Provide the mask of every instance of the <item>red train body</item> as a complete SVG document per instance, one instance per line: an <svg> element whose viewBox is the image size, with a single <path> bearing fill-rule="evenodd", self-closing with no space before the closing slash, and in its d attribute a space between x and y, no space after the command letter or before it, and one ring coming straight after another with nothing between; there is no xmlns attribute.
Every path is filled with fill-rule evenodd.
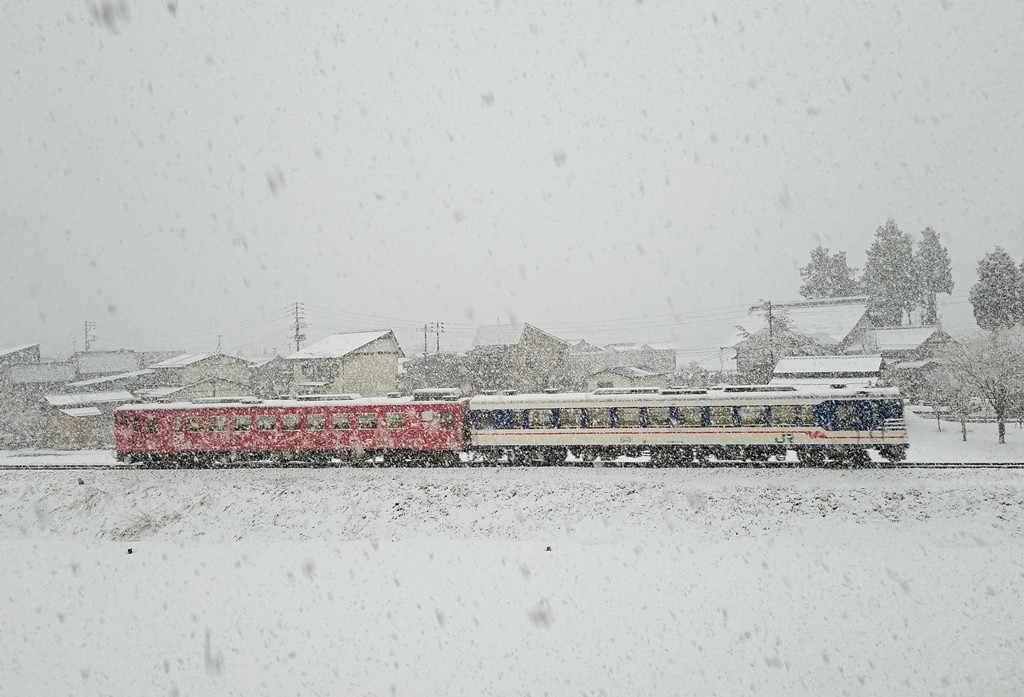
<svg viewBox="0 0 1024 697"><path fill-rule="evenodd" d="M114 428L116 455L122 461L208 462L255 459L318 461L366 459L382 454L394 459L457 462L459 453L465 449L465 424L463 404L455 401L415 401L411 398L382 398L326 399L319 401L279 400L253 400L234 402L124 405L115 411Z"/></svg>

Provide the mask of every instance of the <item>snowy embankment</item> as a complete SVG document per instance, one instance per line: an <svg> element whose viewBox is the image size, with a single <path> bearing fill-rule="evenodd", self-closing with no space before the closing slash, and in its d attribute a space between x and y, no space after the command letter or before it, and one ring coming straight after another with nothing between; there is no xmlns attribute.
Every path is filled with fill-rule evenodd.
<svg viewBox="0 0 1024 697"><path fill-rule="evenodd" d="M261 470L0 472L0 694L312 695L705 694L1019 695L1024 684L1024 470L587 469L480 469L443 470ZM942 445L925 431L915 442Z"/></svg>

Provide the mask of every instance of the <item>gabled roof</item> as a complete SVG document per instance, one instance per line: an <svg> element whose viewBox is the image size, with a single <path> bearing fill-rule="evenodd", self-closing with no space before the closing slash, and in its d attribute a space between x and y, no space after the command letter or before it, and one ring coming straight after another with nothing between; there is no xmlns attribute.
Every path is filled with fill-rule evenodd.
<svg viewBox="0 0 1024 697"><path fill-rule="evenodd" d="M211 353L185 353L150 365L149 367L153 369L162 368L181 368L206 359L217 354Z"/></svg>
<svg viewBox="0 0 1024 697"><path fill-rule="evenodd" d="M106 376L68 383L68 387L85 387L97 385L140 377L145 375L152 374L154 371L150 369L145 369L114 375Z"/></svg>
<svg viewBox="0 0 1024 697"><path fill-rule="evenodd" d="M631 343L613 343L605 345L605 349L616 352L639 352L649 350L649 347L643 344Z"/></svg>
<svg viewBox="0 0 1024 697"><path fill-rule="evenodd" d="M19 352L39 346L39 344L30 344L26 345L16 346L10 348L0 349L0 357Z"/></svg>
<svg viewBox="0 0 1024 697"><path fill-rule="evenodd" d="M627 378L639 378L660 376L669 374L669 371L655 371L649 368L643 367L622 366L601 370L591 374L594 376L607 373L615 374Z"/></svg>
<svg viewBox="0 0 1024 697"><path fill-rule="evenodd" d="M90 406L91 407L76 407L60 409L60 412L68 416L75 418L81 418L97 416L103 414L99 408Z"/></svg>
<svg viewBox="0 0 1024 697"><path fill-rule="evenodd" d="M867 299L863 297L828 299L772 304L773 314L784 314L789 321L791 330L808 337L823 345L836 345L842 343L864 317L867 313ZM740 327L752 334L767 328L766 310L762 304L750 308L748 316L739 322ZM728 337L723 345L734 346L742 342L745 338L742 330L738 328Z"/></svg>
<svg viewBox="0 0 1024 697"><path fill-rule="evenodd" d="M124 350L115 351L96 351L80 352L74 355L74 361L76 362L79 375L113 374L137 370L141 367L139 357L134 351Z"/></svg>
<svg viewBox="0 0 1024 697"><path fill-rule="evenodd" d="M919 327L898 327L873 329L872 336L878 351L888 351L911 350L916 349L941 330L936 326L923 326Z"/></svg>
<svg viewBox="0 0 1024 697"><path fill-rule="evenodd" d="M576 339L578 340L569 341L569 348L571 353L594 353L602 351L601 348L590 343L583 339Z"/></svg>
<svg viewBox="0 0 1024 697"><path fill-rule="evenodd" d="M786 375L797 377L804 375L843 375L847 376L877 374L881 369L882 359L881 355L844 355L842 356L794 356L782 358L777 364L773 372L777 376Z"/></svg>
<svg viewBox="0 0 1024 697"><path fill-rule="evenodd" d="M294 360L324 358L339 358L354 353L393 353L404 356L400 345L391 330L377 330L366 332L342 333L332 335L301 350L286 357L289 360ZM383 349L390 345L390 350L370 350L369 345L376 342L381 342L378 348Z"/></svg>
<svg viewBox="0 0 1024 697"><path fill-rule="evenodd" d="M45 399L52 406L60 408L69 407L90 406L100 404L120 402L129 402L134 399L133 395L126 391L103 392L72 394L46 395Z"/></svg>
<svg viewBox="0 0 1024 697"><path fill-rule="evenodd" d="M53 363L33 363L10 366L10 378L12 383L17 384L62 383L75 379L75 370L73 365L66 363L55 362Z"/></svg>
<svg viewBox="0 0 1024 697"><path fill-rule="evenodd" d="M525 325L502 324L477 327L472 343L473 348L488 346L503 346L514 345L520 342Z"/></svg>

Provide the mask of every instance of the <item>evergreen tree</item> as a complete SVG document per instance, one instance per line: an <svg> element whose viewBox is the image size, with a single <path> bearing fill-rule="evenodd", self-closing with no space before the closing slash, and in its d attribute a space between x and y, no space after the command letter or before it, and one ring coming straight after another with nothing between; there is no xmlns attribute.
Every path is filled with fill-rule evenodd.
<svg viewBox="0 0 1024 697"><path fill-rule="evenodd" d="M904 311L909 315L920 299L920 284L918 278L918 271L913 259L913 243L910 235L901 231L893 219L889 218L884 225L877 229L874 241L868 251L862 282L863 290L869 297L869 313L877 326L901 326Z"/></svg>
<svg viewBox="0 0 1024 697"><path fill-rule="evenodd" d="M811 252L811 261L807 266L799 268L800 274L804 282L801 286L799 294L808 299L845 297L856 295L861 291L855 276L855 270L848 266L845 252L829 253L829 249L820 245Z"/></svg>
<svg viewBox="0 0 1024 697"><path fill-rule="evenodd" d="M987 254L978 262L978 281L972 286L969 297L977 324L983 329L992 330L1012 327L1024 320L1024 299L1021 294L1024 283L1021 278L1021 273L1008 253L1000 247L996 247L995 251Z"/></svg>
<svg viewBox="0 0 1024 697"><path fill-rule="evenodd" d="M922 239L918 242L916 258L925 308L923 323L931 325L936 324L938 320L936 302L936 293L943 293L950 294L953 289L953 281L948 250L941 245L938 234L930 227L926 227L922 232Z"/></svg>

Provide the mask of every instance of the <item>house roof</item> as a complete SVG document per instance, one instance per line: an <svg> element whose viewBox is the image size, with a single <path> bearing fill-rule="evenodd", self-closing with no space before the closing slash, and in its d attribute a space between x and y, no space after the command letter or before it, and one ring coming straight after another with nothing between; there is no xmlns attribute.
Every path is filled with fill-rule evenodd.
<svg viewBox="0 0 1024 697"><path fill-rule="evenodd" d="M72 408L60 409L60 412L68 416L76 418L81 418L85 417L98 416L102 414L101 410L96 407L74 407Z"/></svg>
<svg viewBox="0 0 1024 697"><path fill-rule="evenodd" d="M40 344L29 344L8 348L0 349L0 357L26 350L34 347L38 347Z"/></svg>
<svg viewBox="0 0 1024 697"><path fill-rule="evenodd" d="M901 327L873 329L872 335L878 351L888 351L911 350L916 349L940 330L937 326L924 326L920 327Z"/></svg>
<svg viewBox="0 0 1024 697"><path fill-rule="evenodd" d="M77 364L79 375L123 373L140 369L139 356L132 351L123 350L118 351L96 351L80 352L74 355L74 359Z"/></svg>
<svg viewBox="0 0 1024 697"><path fill-rule="evenodd" d="M502 346L519 344L525 325L511 325L497 324L477 327L472 344L473 348L488 346Z"/></svg>
<svg viewBox="0 0 1024 697"><path fill-rule="evenodd" d="M10 367L10 377L12 384L59 383L67 382L75 378L75 371L74 366L68 363L32 363L28 364L14 365Z"/></svg>
<svg viewBox="0 0 1024 697"><path fill-rule="evenodd" d="M834 384L840 384L852 387L876 387L879 377L867 376L862 376L850 377L846 377L822 378L774 377L770 380L769 385L790 385L796 387L827 387Z"/></svg>
<svg viewBox="0 0 1024 697"><path fill-rule="evenodd" d="M71 394L45 395L45 399L52 406L60 408L86 406L118 402L131 402L134 398L129 391L110 391L102 392Z"/></svg>
<svg viewBox="0 0 1024 697"><path fill-rule="evenodd" d="M676 350L676 363L681 369L695 363L699 368L712 372L737 372L735 350L728 348L707 348L703 349Z"/></svg>
<svg viewBox="0 0 1024 697"><path fill-rule="evenodd" d="M823 345L836 345L842 343L867 313L867 298L855 297L772 304L773 314L785 314L793 331L808 337ZM743 329L752 334L767 328L766 312L762 304L750 308L748 316L739 323L742 329L738 328L728 337L723 345L734 346L745 340Z"/></svg>
<svg viewBox="0 0 1024 697"><path fill-rule="evenodd" d="M669 374L668 371L655 371L649 368L643 367L621 366L623 367L616 367L600 370L591 375L598 375L606 373L610 373L627 378L639 378L660 376Z"/></svg>
<svg viewBox="0 0 1024 697"><path fill-rule="evenodd" d="M881 355L844 355L840 356L794 356L782 358L777 364L773 372L777 376L788 375L792 376L829 374L848 375L878 373L881 369L882 359Z"/></svg>
<svg viewBox="0 0 1024 697"><path fill-rule="evenodd" d="M144 369L135 371L89 379L75 382L67 384L70 387L85 387L134 378L154 373L152 369Z"/></svg>
<svg viewBox="0 0 1024 697"><path fill-rule="evenodd" d="M301 350L286 357L289 360L324 358L339 358L357 352L372 343L382 339L389 338L393 347L393 351L380 351L384 353L395 353L401 356L404 355L400 346L391 330L376 330L367 332L341 333L332 335Z"/></svg>
<svg viewBox="0 0 1024 697"><path fill-rule="evenodd" d="M150 365L149 367L154 369L159 368L179 368L187 366L206 359L217 354L213 353L185 353Z"/></svg>

